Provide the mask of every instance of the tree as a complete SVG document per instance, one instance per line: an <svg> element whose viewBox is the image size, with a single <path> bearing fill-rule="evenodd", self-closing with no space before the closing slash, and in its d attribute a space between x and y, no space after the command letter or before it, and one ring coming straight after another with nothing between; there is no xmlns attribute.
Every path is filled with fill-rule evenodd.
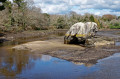
<svg viewBox="0 0 120 79"><path fill-rule="evenodd" d="M46 13L43 14L44 18L44 26L49 26L50 24L50 15Z"/></svg>
<svg viewBox="0 0 120 79"><path fill-rule="evenodd" d="M13 0L13 2L17 4L18 10L17 20L18 26L22 26L23 29L26 30L26 25L27 27L26 22L26 18L25 13L27 6L27 4L25 0Z"/></svg>
<svg viewBox="0 0 120 79"><path fill-rule="evenodd" d="M117 19L120 19L120 16L118 16Z"/></svg>
<svg viewBox="0 0 120 79"><path fill-rule="evenodd" d="M70 15L72 19L76 19L76 17L77 13L73 11L72 12L71 10Z"/></svg>
<svg viewBox="0 0 120 79"><path fill-rule="evenodd" d="M69 18L68 22L69 20L69 26L73 25L74 23L78 22L79 18L78 20L78 14L76 12L72 11L71 11L69 15L70 15Z"/></svg>
<svg viewBox="0 0 120 79"><path fill-rule="evenodd" d="M65 21L63 17L59 17L57 21L57 27L58 29L62 29L65 28L66 24L64 23Z"/></svg>
<svg viewBox="0 0 120 79"><path fill-rule="evenodd" d="M0 2L5 2L7 0L0 0Z"/></svg>
<svg viewBox="0 0 120 79"><path fill-rule="evenodd" d="M110 21L117 18L116 17L115 15L108 14L106 14L102 16L103 19L109 21Z"/></svg>
<svg viewBox="0 0 120 79"><path fill-rule="evenodd" d="M86 15L83 20L83 22L88 22L89 21L89 17Z"/></svg>
<svg viewBox="0 0 120 79"><path fill-rule="evenodd" d="M2 1L2 5L0 5L0 11L4 10L5 9L4 4L6 1L7 0L0 0L1 3Z"/></svg>
<svg viewBox="0 0 120 79"><path fill-rule="evenodd" d="M10 1L6 1L4 4L5 8L7 9L9 18L8 17L9 21L10 26L12 26L14 21L14 20L12 12L12 3Z"/></svg>
<svg viewBox="0 0 120 79"><path fill-rule="evenodd" d="M92 14L89 19L90 19L91 22L94 22L94 16Z"/></svg>
<svg viewBox="0 0 120 79"><path fill-rule="evenodd" d="M0 11L4 10L5 9L4 5L1 5L0 7Z"/></svg>
<svg viewBox="0 0 120 79"><path fill-rule="evenodd" d="M94 22L97 23L97 24L99 28L102 27L100 24L99 20L96 18L94 18Z"/></svg>
<svg viewBox="0 0 120 79"><path fill-rule="evenodd" d="M19 9L25 8L24 7L25 1L23 0L13 0L14 2L15 3L16 3Z"/></svg>

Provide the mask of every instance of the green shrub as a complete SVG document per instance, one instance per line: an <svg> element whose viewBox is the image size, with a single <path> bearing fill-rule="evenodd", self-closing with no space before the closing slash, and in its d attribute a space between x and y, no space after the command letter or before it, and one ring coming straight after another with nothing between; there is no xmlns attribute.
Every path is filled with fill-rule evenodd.
<svg viewBox="0 0 120 79"><path fill-rule="evenodd" d="M115 23L114 26L119 26L120 24L119 23Z"/></svg>
<svg viewBox="0 0 120 79"><path fill-rule="evenodd" d="M57 29L64 29L66 25L65 22L64 18L63 17L59 17L57 21L57 25L56 23L57 27Z"/></svg>
<svg viewBox="0 0 120 79"><path fill-rule="evenodd" d="M108 28L113 29L120 29L120 25L118 26L112 26L112 25Z"/></svg>

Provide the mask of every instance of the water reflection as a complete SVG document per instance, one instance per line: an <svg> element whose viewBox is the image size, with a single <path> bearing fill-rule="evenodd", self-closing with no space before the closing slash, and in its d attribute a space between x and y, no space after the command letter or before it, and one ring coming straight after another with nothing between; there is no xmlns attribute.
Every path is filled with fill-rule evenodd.
<svg viewBox="0 0 120 79"><path fill-rule="evenodd" d="M4 48L1 48L0 51L1 49L0 56L0 73L1 73L5 76L16 76L16 75L21 73L23 70L27 70L31 69L34 65L36 63L32 62L39 59L41 59L41 61L50 61L51 57L52 56L44 55L33 56L30 52L26 51L14 51L14 52L11 50L4 50Z"/></svg>
<svg viewBox="0 0 120 79"><path fill-rule="evenodd" d="M68 61L53 57L46 55L37 54L31 53L27 51L19 51L5 50L6 48L2 47L4 48L0 48L0 79L13 79L13 77L19 79L92 79L117 79L117 77L120 77L118 73L120 72L120 70L118 69L120 66L119 67L120 61L120 54L114 54L113 56L105 58L106 59L99 60L97 64L87 63L73 62L73 63ZM112 75L109 77L110 73Z"/></svg>
<svg viewBox="0 0 120 79"><path fill-rule="evenodd" d="M20 79L22 78L29 79L33 78L31 79L44 79L42 78L47 79L65 79L67 78L72 79L76 79L79 75L83 75L88 74L91 72L95 71L97 70L93 67L88 68L84 65L79 66L65 60L63 60L46 55L36 54L38 55L29 52L27 51L19 51L5 50L5 48L0 48L1 52L0 53L0 78L4 79L6 78L11 79L11 77L20 78Z"/></svg>
<svg viewBox="0 0 120 79"><path fill-rule="evenodd" d="M14 75L18 74L22 72L22 70L26 69L27 66L27 69L32 67L34 64L31 60L31 58L29 57L31 57L28 53L27 51L18 51L20 52L16 51L12 52L11 50L4 50L4 48L0 48L1 52L0 53L0 71L3 75L8 76L16 76Z"/></svg>
<svg viewBox="0 0 120 79"><path fill-rule="evenodd" d="M88 63L76 62L71 62L73 63L80 66L81 65L85 65L87 67L91 67L96 63Z"/></svg>
<svg viewBox="0 0 120 79"><path fill-rule="evenodd" d="M41 58L42 61L50 61L52 57L48 55L42 55Z"/></svg>

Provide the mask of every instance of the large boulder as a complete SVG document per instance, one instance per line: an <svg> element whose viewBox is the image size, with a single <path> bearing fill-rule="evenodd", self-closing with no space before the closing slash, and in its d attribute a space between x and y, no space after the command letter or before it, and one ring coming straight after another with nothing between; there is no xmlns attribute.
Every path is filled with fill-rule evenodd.
<svg viewBox="0 0 120 79"><path fill-rule="evenodd" d="M83 42L87 39L91 37L95 36L96 32L98 31L97 24L94 22L90 22L82 23L84 22L79 22L77 23L76 23L70 27L70 28L65 35L64 41L66 41L63 43L67 44L73 42L71 43L78 41L79 42L83 41ZM69 39L68 40L68 38L69 38Z"/></svg>

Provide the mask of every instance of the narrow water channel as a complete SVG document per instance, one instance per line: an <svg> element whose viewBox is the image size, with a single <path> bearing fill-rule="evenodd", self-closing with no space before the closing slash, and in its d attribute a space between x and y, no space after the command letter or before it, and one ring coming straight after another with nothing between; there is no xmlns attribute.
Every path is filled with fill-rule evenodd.
<svg viewBox="0 0 120 79"><path fill-rule="evenodd" d="M17 44L22 43L17 41L18 42L14 42L14 44L11 44L11 43L8 45L7 46L1 45L0 50L0 79L120 79L120 53L117 53L109 57L99 60L98 59L98 63L90 65L86 65L83 63L75 64L75 63L60 59L46 55L36 54L38 55L29 52L27 51L15 51L9 50L9 46ZM116 45L119 46L120 46L120 42L116 42Z"/></svg>

